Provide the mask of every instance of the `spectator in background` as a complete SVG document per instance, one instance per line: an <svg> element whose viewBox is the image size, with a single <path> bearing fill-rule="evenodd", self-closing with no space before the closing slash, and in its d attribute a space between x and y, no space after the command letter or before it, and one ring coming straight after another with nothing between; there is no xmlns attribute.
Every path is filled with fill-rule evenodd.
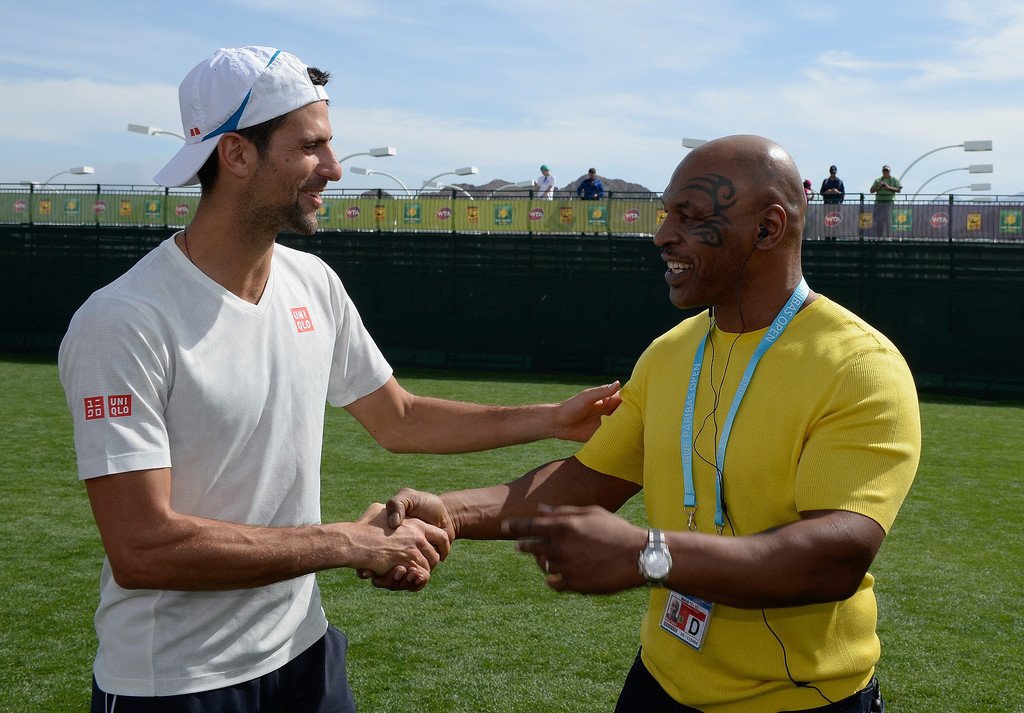
<svg viewBox="0 0 1024 713"><path fill-rule="evenodd" d="M873 212L873 226L877 236L886 236L890 235L891 210L897 193L901 192L902 186L899 180L891 175L889 165L883 165L882 170L882 176L875 180L870 188L870 192L875 195L875 202Z"/></svg>
<svg viewBox="0 0 1024 713"><path fill-rule="evenodd" d="M829 169L829 177L824 180L821 185L820 194L823 197L824 203L829 204L843 203L845 196L845 187L843 181L837 177L837 166L831 165Z"/></svg>
<svg viewBox="0 0 1024 713"><path fill-rule="evenodd" d="M813 190L811 181L808 179L804 179L803 183L803 187L805 196L807 203L811 202L815 194L814 190Z"/></svg>
<svg viewBox="0 0 1024 713"><path fill-rule="evenodd" d="M555 178L550 172L549 168L546 164L540 166L541 175L538 179L534 181L534 186L537 190L537 198L545 200L553 200L555 185Z"/></svg>
<svg viewBox="0 0 1024 713"><path fill-rule="evenodd" d="M597 176L596 168L589 168L587 177L579 185L577 189L577 196L585 200L598 200L604 198L605 194L603 184Z"/></svg>

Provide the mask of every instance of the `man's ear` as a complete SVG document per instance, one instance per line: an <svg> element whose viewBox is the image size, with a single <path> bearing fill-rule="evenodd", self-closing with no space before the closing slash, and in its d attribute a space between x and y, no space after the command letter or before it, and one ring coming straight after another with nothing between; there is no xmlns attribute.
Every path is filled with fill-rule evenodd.
<svg viewBox="0 0 1024 713"><path fill-rule="evenodd" d="M775 246L785 235L788 219L785 211L779 204L773 204L766 209L762 219L756 239L757 246L762 249L769 249Z"/></svg>
<svg viewBox="0 0 1024 713"><path fill-rule="evenodd" d="M251 142L236 133L228 132L222 136L218 144L217 148L221 169L228 172L238 178L245 178L252 174L258 158L256 148Z"/></svg>

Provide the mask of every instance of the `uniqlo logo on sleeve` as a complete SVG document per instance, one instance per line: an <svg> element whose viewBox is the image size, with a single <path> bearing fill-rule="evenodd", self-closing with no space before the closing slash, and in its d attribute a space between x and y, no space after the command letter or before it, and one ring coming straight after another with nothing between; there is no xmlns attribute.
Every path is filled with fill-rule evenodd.
<svg viewBox="0 0 1024 713"><path fill-rule="evenodd" d="M131 416L132 410L132 398L131 394L124 394L120 395L110 395L107 399L108 412L110 418L114 418Z"/></svg>
<svg viewBox="0 0 1024 713"><path fill-rule="evenodd" d="M291 309L291 313L296 326L299 333L314 331L309 312L308 307L296 307Z"/></svg>
<svg viewBox="0 0 1024 713"><path fill-rule="evenodd" d="M85 397L84 402L85 420L91 420L104 418L105 414L104 404L104 400L102 396L95 396L91 397Z"/></svg>

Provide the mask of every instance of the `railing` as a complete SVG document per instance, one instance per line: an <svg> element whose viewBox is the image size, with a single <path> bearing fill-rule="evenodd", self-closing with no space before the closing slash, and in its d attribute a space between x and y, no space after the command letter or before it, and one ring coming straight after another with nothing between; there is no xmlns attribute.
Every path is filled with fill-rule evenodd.
<svg viewBox="0 0 1024 713"><path fill-rule="evenodd" d="M609 192L603 200L585 201L568 192L557 192L554 200L538 200L532 190L517 189L490 191L467 188L393 196L383 190L363 191L344 189L326 190L318 218L324 231L531 234L597 234L652 237L666 216L658 193ZM895 201L886 215L878 213L871 196L850 193L843 204L825 204L817 196L808 207L804 238L832 240L867 239L986 241L1019 241L1024 235L1024 197L1015 196L935 195ZM182 227L188 224L198 205L199 193L197 189L169 189L147 186L68 184L53 186L0 184L0 224Z"/></svg>

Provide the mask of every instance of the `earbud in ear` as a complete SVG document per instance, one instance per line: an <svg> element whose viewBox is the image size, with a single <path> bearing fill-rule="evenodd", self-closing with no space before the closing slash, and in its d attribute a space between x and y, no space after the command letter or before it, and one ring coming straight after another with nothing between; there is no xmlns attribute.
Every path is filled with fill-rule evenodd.
<svg viewBox="0 0 1024 713"><path fill-rule="evenodd" d="M757 236L757 240L761 240L769 236L769 231L767 227L763 225L761 225Z"/></svg>

